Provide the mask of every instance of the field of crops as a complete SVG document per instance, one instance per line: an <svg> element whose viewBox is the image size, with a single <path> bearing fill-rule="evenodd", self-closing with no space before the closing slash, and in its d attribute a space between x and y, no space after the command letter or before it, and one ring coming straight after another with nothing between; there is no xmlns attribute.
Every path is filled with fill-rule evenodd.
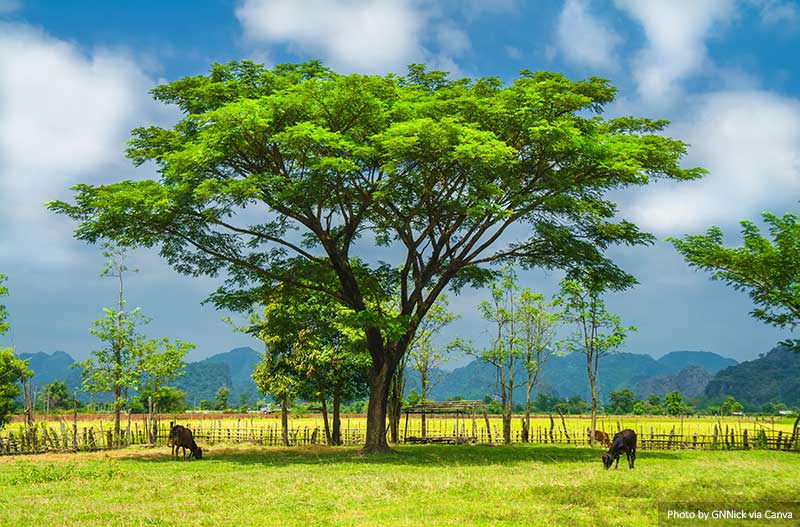
<svg viewBox="0 0 800 527"><path fill-rule="evenodd" d="M800 450L800 438L792 433L793 421L789 418L734 417L730 418L641 416L600 416L596 427L612 436L618 429L631 428L637 432L640 450L685 449L769 449ZM171 423L179 423L190 428L201 445L250 443L265 446L283 445L280 421L276 415L245 414L229 415L205 413L201 414L162 415L149 431L143 415L132 416L122 422L122 445L166 444ZM39 416L36 428L28 432L21 423L15 423L0 432L0 456L59 451L83 451L113 448L113 422L108 414L80 415L74 423L66 416ZM429 415L423 435L420 416L400 419L399 438L400 443L437 442L495 444L502 441L502 422L498 416L477 416ZM588 416L538 416L533 417L527 442L541 444L588 445L590 420ZM288 442L290 446L328 445L321 416L312 415L294 416L289 419ZM364 443L366 424L364 415L345 415L342 420L341 438L345 445L357 446ZM512 421L511 442L516 443L526 442L522 432L522 419L518 416Z"/></svg>
<svg viewBox="0 0 800 527"><path fill-rule="evenodd" d="M676 433L691 434L711 434L715 425L723 428L756 430L761 429L790 432L795 418L789 417L749 417L672 416L598 415L596 428L609 432L624 428L628 428L649 433L651 429L657 434L668 433L674 428ZM174 421L194 427L206 428L219 425L223 428L249 427L280 426L279 414L222 414L208 411L207 413L166 414L161 415L161 421ZM472 416L461 417L428 415L427 428L433 432L451 430L454 425L471 427ZM80 427L110 428L113 424L113 414L78 414L78 422ZM323 427L322 416L313 414L299 416L289 414L289 428ZM342 415L342 428L366 430L366 422L364 414ZM586 429L590 424L590 417L586 415L565 415L565 423L568 430ZM53 414L49 416L37 415L35 420L55 426L62 422L71 423L72 414L60 416ZM531 415L531 428L550 428L551 424L549 415ZM409 430L419 430L422 422L417 414L409 417ZM502 422L500 416L489 415L490 427L501 429ZM141 426L147 416L134 414L131 418L132 426ZM512 422L512 430L521 430L521 416L517 415ZM560 418L556 413L553 417L555 429L564 428ZM483 415L476 415L477 427L485 427ZM10 424L11 429L22 422L19 416ZM405 425L405 414L400 421L401 431ZM127 418L123 415L122 427L126 426Z"/></svg>
<svg viewBox="0 0 800 527"><path fill-rule="evenodd" d="M405 526L539 526L576 525L641 527L656 525L658 502L690 503L698 500L740 507L754 501L771 506L794 498L800 464L800 456L794 453L766 451L655 451L639 453L636 469L603 470L598 450L573 447L520 445L505 447L434 445L400 446L396 454L362 457L357 448L302 447L285 449L243 445L207 447L203 461L170 461L168 449L135 447L109 452L0 457L0 517L5 525L114 526L173 526L177 524L197 526L292 525Z"/></svg>

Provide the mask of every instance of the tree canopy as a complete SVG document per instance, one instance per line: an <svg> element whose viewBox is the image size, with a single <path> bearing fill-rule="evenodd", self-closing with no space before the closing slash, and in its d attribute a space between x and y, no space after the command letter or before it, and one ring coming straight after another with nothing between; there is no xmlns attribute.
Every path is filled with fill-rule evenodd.
<svg viewBox="0 0 800 527"><path fill-rule="evenodd" d="M777 327L795 329L800 322L800 222L797 215L788 213L781 217L765 211L762 216L770 238L765 237L755 223L748 221L740 221L742 244L735 247L726 247L722 230L714 225L705 234L687 235L681 239L669 238L673 245L692 267L711 272L713 280L719 280L739 291L747 292L756 307L750 312L754 318Z"/></svg>
<svg viewBox="0 0 800 527"><path fill-rule="evenodd" d="M648 244L653 238L629 222L616 219L617 207L605 194L660 178L684 180L702 176L703 170L678 166L687 148L683 142L660 135L667 121L628 117L605 119L599 115L616 93L607 80L595 77L574 82L557 73L524 71L509 85L494 77L452 80L446 74L414 65L405 76L340 75L315 62L268 68L246 61L214 65L207 75L188 77L154 88L155 99L179 107L184 117L172 128L150 127L135 129L126 154L138 165L154 162L159 177L97 186L78 184L73 203L51 202L49 208L79 221L76 237L91 242L109 238L125 246L158 247L163 257L180 273L225 275L227 291L284 284L325 293L359 314L371 359L367 450L386 450L384 427L388 385L419 324L443 289L485 284L493 273L488 264L507 261L526 267L566 268L576 262L622 274L602 253L610 244ZM295 272L297 262L310 262L336 278L333 283ZM398 291L393 306L370 300L383 286ZM358 242L379 247L367 259Z"/></svg>

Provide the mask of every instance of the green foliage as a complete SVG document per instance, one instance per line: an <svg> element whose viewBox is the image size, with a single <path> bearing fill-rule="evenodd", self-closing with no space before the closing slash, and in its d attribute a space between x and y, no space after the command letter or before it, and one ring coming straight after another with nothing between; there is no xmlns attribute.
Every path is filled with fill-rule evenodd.
<svg viewBox="0 0 800 527"><path fill-rule="evenodd" d="M310 294L294 288L276 288L270 295L261 298L265 305L261 316L252 313L249 326L240 329L256 336L266 344L264 359L254 370L253 379L261 391L279 400L299 397L309 400L327 399L334 395L344 402L365 395L366 375L369 359L357 322L353 317L353 311L342 307L323 294Z"/></svg>
<svg viewBox="0 0 800 527"><path fill-rule="evenodd" d="M56 381L42 387L43 398L46 397L49 401L49 405L51 409L62 409L71 408L73 404L73 396L68 389L65 381Z"/></svg>
<svg viewBox="0 0 800 527"><path fill-rule="evenodd" d="M185 411L187 408L184 392L176 388L168 386L162 386L155 391L150 388L146 388L140 393L129 401L128 406L133 413L146 413L148 410L148 399L151 397L159 412L168 413L179 413Z"/></svg>
<svg viewBox="0 0 800 527"><path fill-rule="evenodd" d="M31 377L33 374L27 367L27 361L23 361L16 358L12 349L8 348L4 349L0 348L0 430L7 424L9 417L13 412L14 406L14 398L20 394L19 382L23 381Z"/></svg>
<svg viewBox="0 0 800 527"><path fill-rule="evenodd" d="M719 227L710 227L705 235L686 235L681 239L669 238L676 249L692 267L711 272L713 279L722 281L737 290L747 292L756 307L751 313L754 318L778 327L795 328L800 322L800 222L797 215L788 213L781 217L765 211L762 215L771 239L764 236L758 226L749 221L741 221L742 246L726 248L722 231Z"/></svg>
<svg viewBox="0 0 800 527"><path fill-rule="evenodd" d="M675 391L666 393L664 397L664 407L668 415L679 415L687 413L687 408L682 399L681 392Z"/></svg>
<svg viewBox="0 0 800 527"><path fill-rule="evenodd" d="M422 402L422 398L421 394L416 391L413 387L409 392L407 396L406 401L409 406L414 406Z"/></svg>
<svg viewBox="0 0 800 527"><path fill-rule="evenodd" d="M730 415L735 412L743 412L743 405L737 401L733 396L729 396L720 407L720 413L724 415Z"/></svg>
<svg viewBox="0 0 800 527"><path fill-rule="evenodd" d="M613 414L622 415L634 413L635 394L628 388L622 389L624 390L612 391L609 395L610 403L607 408L608 412Z"/></svg>
<svg viewBox="0 0 800 527"><path fill-rule="evenodd" d="M230 389L225 386L221 386L217 391L215 397L215 401L214 408L217 410L222 411L228 408L228 400L230 393Z"/></svg>
<svg viewBox="0 0 800 527"><path fill-rule="evenodd" d="M159 340L147 338L137 331L137 327L148 323L149 319L143 316L139 308L129 311L120 311L104 308L105 316L95 322L90 332L107 345L93 352L91 357L85 361L75 364L83 370L83 390L94 393L109 392L122 394L127 389L140 390L145 388L157 391L162 385L175 377L184 365L183 357L194 344L179 341L171 342L165 338ZM124 406L125 397L120 395L120 407Z"/></svg>

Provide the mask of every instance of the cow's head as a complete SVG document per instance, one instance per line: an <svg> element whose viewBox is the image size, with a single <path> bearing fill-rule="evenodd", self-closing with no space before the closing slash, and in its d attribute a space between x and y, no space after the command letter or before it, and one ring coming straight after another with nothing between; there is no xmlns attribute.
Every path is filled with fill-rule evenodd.
<svg viewBox="0 0 800 527"><path fill-rule="evenodd" d="M198 447L197 447L193 453L192 451L192 457L193 455L196 459L201 460L202 458L202 448Z"/></svg>
<svg viewBox="0 0 800 527"><path fill-rule="evenodd" d="M605 453L602 455L602 459L605 469L607 470L610 468L613 463L614 459L609 453Z"/></svg>

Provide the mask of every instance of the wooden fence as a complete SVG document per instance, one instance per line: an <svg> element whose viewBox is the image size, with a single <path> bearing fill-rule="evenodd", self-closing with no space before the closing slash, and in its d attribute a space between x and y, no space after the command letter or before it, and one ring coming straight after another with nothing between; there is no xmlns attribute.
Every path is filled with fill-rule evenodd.
<svg viewBox="0 0 800 527"><path fill-rule="evenodd" d="M763 428L745 428L715 425L711 434L681 434L673 428L668 432L641 428L637 430L639 449L648 450L673 449L767 449L800 451L800 436L792 440L791 433ZM114 448L113 431L107 427L82 427L62 422L59 427L39 426L29 432L21 425L4 430L0 437L0 455L26 454L53 451L90 451ZM180 423L191 429L197 442L203 445L248 443L269 446L281 446L281 431L279 423L271 424L255 423L247 419L239 419L233 427L223 424L222 420L201 420ZM470 425L463 420L456 422L441 419L427 424L424 439L418 426L401 430L400 441L469 443L498 444L502 442L502 433L497 424ZM533 427L528 433L528 442L535 444L550 444L584 446L589 444L588 428L569 428L552 426ZM166 445L169 433L169 424L162 419L155 434L148 438L147 430L137 423L122 430L121 445ZM324 445L326 441L324 430L317 426L299 426L288 429L289 446ZM364 422L343 422L342 441L345 445L362 445L365 434ZM513 430L511 436L512 443L523 443L522 430ZM616 431L605 430L611 436Z"/></svg>

